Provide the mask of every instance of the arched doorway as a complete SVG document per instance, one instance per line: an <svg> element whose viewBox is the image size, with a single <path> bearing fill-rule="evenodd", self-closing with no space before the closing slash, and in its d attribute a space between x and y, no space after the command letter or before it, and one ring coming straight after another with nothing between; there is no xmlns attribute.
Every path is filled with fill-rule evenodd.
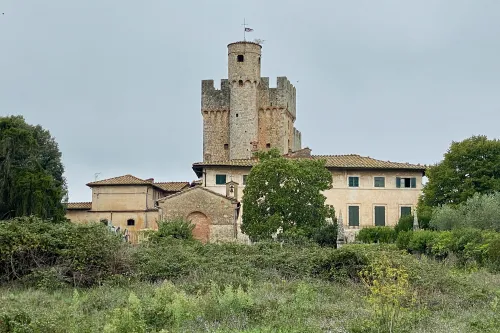
<svg viewBox="0 0 500 333"><path fill-rule="evenodd" d="M191 222L195 226L193 230L193 237L198 240L204 243L208 242L210 238L210 223L208 217L204 214L200 212L193 212L188 215L187 220Z"/></svg>

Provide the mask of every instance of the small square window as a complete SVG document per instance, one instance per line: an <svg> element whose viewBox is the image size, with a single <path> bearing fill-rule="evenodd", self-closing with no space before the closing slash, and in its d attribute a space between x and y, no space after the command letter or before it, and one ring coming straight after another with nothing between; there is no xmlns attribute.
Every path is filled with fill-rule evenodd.
<svg viewBox="0 0 500 333"><path fill-rule="evenodd" d="M349 179L348 183L349 187L359 187L359 177L355 176L350 176Z"/></svg>
<svg viewBox="0 0 500 333"><path fill-rule="evenodd" d="M238 55L237 57L237 61L240 62L244 62L244 55Z"/></svg>
<svg viewBox="0 0 500 333"><path fill-rule="evenodd" d="M374 177L374 187L379 187L381 188L385 187L385 177Z"/></svg>
<svg viewBox="0 0 500 333"><path fill-rule="evenodd" d="M133 219L128 219L127 222L127 226L134 226L135 224L135 220Z"/></svg>
<svg viewBox="0 0 500 333"><path fill-rule="evenodd" d="M271 148L271 144L269 143L267 143L266 146L266 148Z"/></svg>
<svg viewBox="0 0 500 333"><path fill-rule="evenodd" d="M228 144L224 144L224 149L227 150L229 149L229 145Z"/></svg>
<svg viewBox="0 0 500 333"><path fill-rule="evenodd" d="M243 86L244 84L243 80L239 80L239 86Z"/></svg>
<svg viewBox="0 0 500 333"><path fill-rule="evenodd" d="M218 174L216 176L216 184L219 185L225 185L226 183L226 175Z"/></svg>
<svg viewBox="0 0 500 333"><path fill-rule="evenodd" d="M400 214L401 218L403 216L411 215L412 213L412 208L407 206L402 206L400 209Z"/></svg>

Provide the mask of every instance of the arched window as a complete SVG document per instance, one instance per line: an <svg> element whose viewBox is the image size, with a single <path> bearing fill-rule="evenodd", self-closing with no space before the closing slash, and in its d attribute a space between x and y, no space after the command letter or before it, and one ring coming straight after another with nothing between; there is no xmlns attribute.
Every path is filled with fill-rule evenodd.
<svg viewBox="0 0 500 333"><path fill-rule="evenodd" d="M135 224L135 220L133 219L128 219L127 222L127 226L134 226Z"/></svg>
<svg viewBox="0 0 500 333"><path fill-rule="evenodd" d="M244 62L244 55L238 55L237 57L237 61L240 62Z"/></svg>
<svg viewBox="0 0 500 333"><path fill-rule="evenodd" d="M239 86L243 86L244 84L243 80L239 80Z"/></svg>

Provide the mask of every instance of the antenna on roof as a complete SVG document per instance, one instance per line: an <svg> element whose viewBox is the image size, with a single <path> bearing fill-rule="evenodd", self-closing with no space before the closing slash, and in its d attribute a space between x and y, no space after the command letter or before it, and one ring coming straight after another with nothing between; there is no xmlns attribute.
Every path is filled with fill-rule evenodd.
<svg viewBox="0 0 500 333"><path fill-rule="evenodd" d="M99 172L97 173L95 173L94 176L95 180L93 181L97 181L98 177L101 173Z"/></svg>

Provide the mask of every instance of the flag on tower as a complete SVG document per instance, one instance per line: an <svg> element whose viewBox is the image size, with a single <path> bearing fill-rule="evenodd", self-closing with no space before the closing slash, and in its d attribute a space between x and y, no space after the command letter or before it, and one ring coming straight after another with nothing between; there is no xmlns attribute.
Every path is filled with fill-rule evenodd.
<svg viewBox="0 0 500 333"><path fill-rule="evenodd" d="M245 32L251 32L254 30L251 28L245 27Z"/></svg>

